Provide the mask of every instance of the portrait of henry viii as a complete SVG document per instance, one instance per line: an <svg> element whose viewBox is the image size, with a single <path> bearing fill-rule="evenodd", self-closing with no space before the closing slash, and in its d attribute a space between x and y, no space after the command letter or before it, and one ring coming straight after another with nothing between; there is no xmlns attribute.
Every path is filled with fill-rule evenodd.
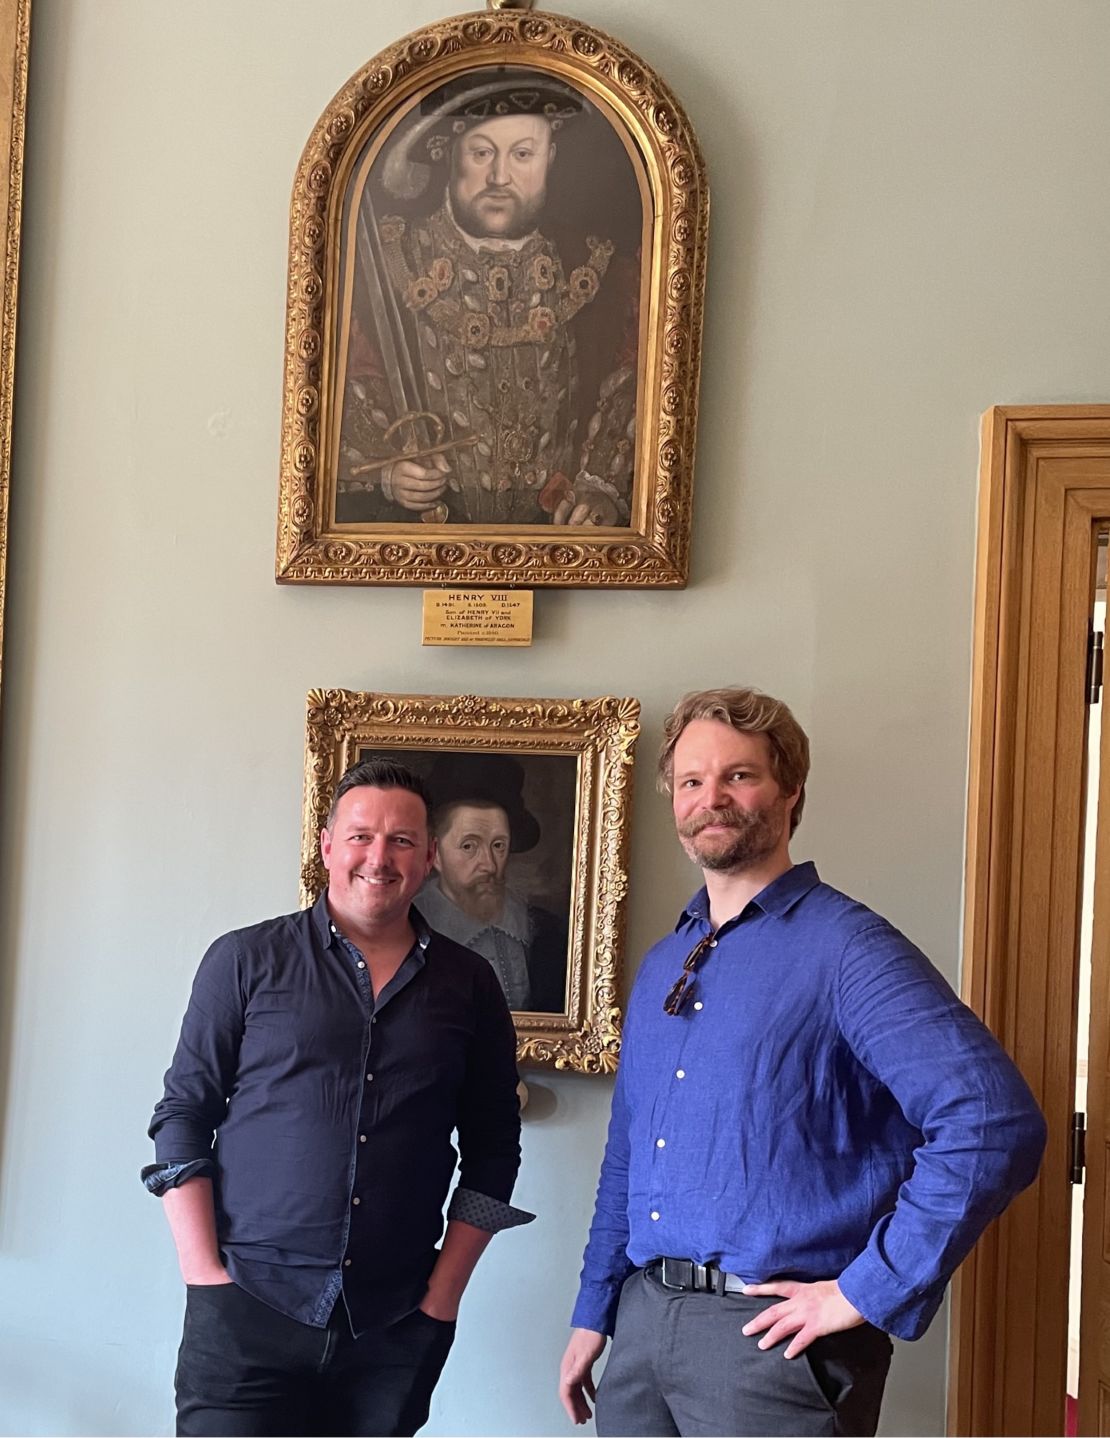
<svg viewBox="0 0 1110 1438"><path fill-rule="evenodd" d="M548 71L485 65L455 77L415 101L367 139L348 186L341 226L335 523L628 526L635 482L642 264L648 205L641 161L599 101Z"/></svg>

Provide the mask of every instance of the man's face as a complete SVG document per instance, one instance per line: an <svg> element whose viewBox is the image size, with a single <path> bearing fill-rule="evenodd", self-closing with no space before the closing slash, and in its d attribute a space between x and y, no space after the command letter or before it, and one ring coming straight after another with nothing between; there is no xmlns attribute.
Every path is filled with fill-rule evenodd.
<svg viewBox="0 0 1110 1438"><path fill-rule="evenodd" d="M406 917L410 902L431 869L436 847L429 835L426 807L419 796L405 789L359 786L342 795L330 828L321 830L321 855L329 876L328 897L335 917L360 931L382 930Z"/></svg>
<svg viewBox="0 0 1110 1438"><path fill-rule="evenodd" d="M496 806L461 804L450 811L448 826L439 833L435 863L441 889L460 909L474 919L492 920L500 916L504 902L506 869L510 851L510 830L506 812Z"/></svg>
<svg viewBox="0 0 1110 1438"><path fill-rule="evenodd" d="M545 199L547 174L555 152L548 120L538 116L496 116L467 131L456 143L452 152L450 194L455 219L466 233L485 238L520 238L532 232Z"/></svg>
<svg viewBox="0 0 1110 1438"><path fill-rule="evenodd" d="M716 719L693 720L682 732L674 748L672 801L678 835L689 857L706 871L739 872L756 866L780 851L785 858L789 832L789 817L798 795L784 795L772 775L770 743L765 734L745 734Z"/></svg>

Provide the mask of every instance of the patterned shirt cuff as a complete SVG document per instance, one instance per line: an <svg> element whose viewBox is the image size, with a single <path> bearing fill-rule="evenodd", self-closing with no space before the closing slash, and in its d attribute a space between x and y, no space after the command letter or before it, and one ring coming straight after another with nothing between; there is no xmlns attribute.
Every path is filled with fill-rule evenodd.
<svg viewBox="0 0 1110 1438"><path fill-rule="evenodd" d="M456 1187L447 1212L448 1221L457 1220L488 1232L493 1233L532 1222L535 1218L534 1214L514 1207L488 1195L461 1187Z"/></svg>
<svg viewBox="0 0 1110 1438"><path fill-rule="evenodd" d="M187 1162L155 1164L144 1167L141 1171L142 1182L149 1192L158 1197L162 1196L168 1189L176 1187L194 1176L211 1174L212 1164L210 1159L204 1158Z"/></svg>

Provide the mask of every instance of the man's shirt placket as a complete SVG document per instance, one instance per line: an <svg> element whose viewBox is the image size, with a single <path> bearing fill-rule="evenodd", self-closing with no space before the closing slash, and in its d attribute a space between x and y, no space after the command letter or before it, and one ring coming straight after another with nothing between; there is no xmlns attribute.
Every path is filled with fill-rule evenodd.
<svg viewBox="0 0 1110 1438"><path fill-rule="evenodd" d="M340 1248L341 1264L338 1274L338 1288L353 1266L351 1234L352 1220L362 1205L364 1192L368 1185L368 1140L372 1116L368 1113L370 1089L374 1079L373 1068L374 1037L377 1024L377 1008L366 962L359 951L331 924L331 932L353 967L365 1017L364 1036L358 1081L360 1088L356 1117L356 1138L353 1144L348 1170L347 1201Z"/></svg>

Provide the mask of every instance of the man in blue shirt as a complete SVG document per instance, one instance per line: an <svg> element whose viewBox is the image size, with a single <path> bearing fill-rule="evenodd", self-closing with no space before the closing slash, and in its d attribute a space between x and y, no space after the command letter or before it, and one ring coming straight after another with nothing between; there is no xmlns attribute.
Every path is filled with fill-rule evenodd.
<svg viewBox="0 0 1110 1438"><path fill-rule="evenodd" d="M356 764L340 779L320 845L329 887L312 908L227 934L213 943L198 970L177 1049L150 1127L158 1160L142 1174L149 1190L162 1196L188 1294L176 1379L179 1435L412 1434L427 1419L431 1394L452 1343L461 1294L492 1233L531 1218L509 1204L520 1158L514 1027L503 995L487 960L429 929L412 903L435 858L421 780L386 758ZM443 1208L458 1157L461 1171L443 1231Z"/></svg>
<svg viewBox="0 0 1110 1438"><path fill-rule="evenodd" d="M751 689L721 689L687 695L666 722L659 780L671 796L679 840L706 880L670 933L645 956L631 997L608 1139L569 1343L560 1374L560 1397L575 1423L589 1418L593 1365L611 1334L614 1344L596 1398L596 1427L601 1435L874 1434L894 1337L916 1339L934 1316L951 1275L986 1226L1036 1175L1045 1141L1044 1119L1010 1058L918 950L883 918L821 882L812 863L793 865L788 845L802 813L810 758L807 738L785 704Z"/></svg>

